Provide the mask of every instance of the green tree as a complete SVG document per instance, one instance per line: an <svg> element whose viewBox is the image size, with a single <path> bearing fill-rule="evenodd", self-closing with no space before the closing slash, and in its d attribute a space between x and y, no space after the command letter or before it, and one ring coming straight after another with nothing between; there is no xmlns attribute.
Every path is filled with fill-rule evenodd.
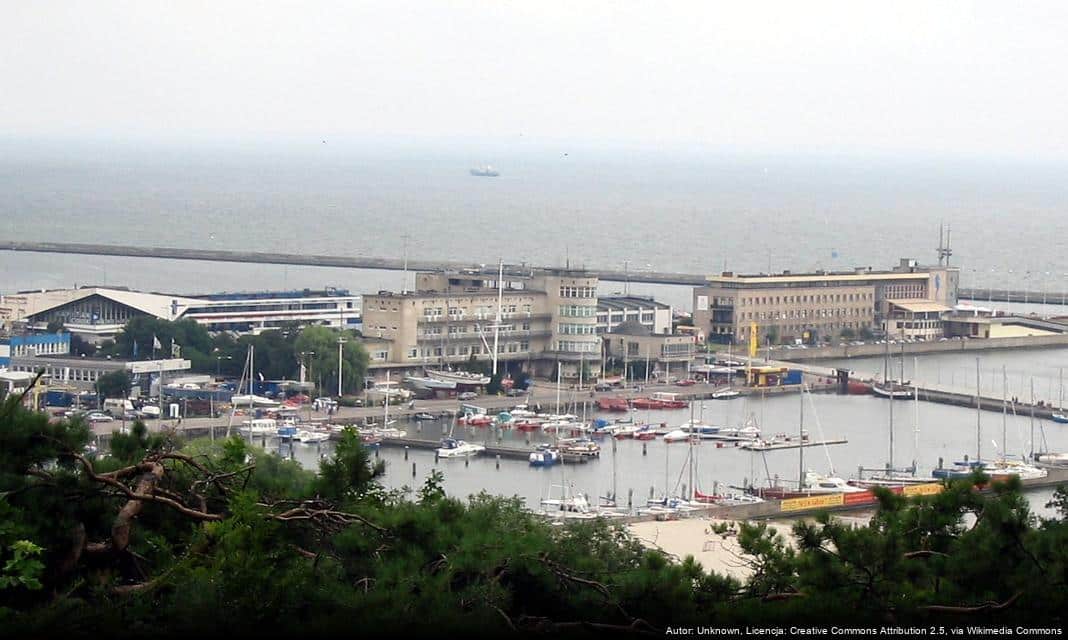
<svg viewBox="0 0 1068 640"><path fill-rule="evenodd" d="M105 398L128 398L132 383L130 372L125 369L120 369L100 376L95 384L95 388L98 394Z"/></svg>
<svg viewBox="0 0 1068 640"><path fill-rule="evenodd" d="M302 330L296 339L294 347L294 352L313 352L312 366L317 378L321 376L325 391L333 392L337 390L338 370L338 339L342 338L346 340L342 348L342 373L343 393L357 393L362 390L368 369L369 357L366 350L356 336L349 332L341 332L327 327L311 326Z"/></svg>

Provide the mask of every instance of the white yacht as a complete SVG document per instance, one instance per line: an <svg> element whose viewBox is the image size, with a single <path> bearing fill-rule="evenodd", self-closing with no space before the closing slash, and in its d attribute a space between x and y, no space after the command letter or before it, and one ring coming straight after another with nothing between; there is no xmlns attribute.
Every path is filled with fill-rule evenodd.
<svg viewBox="0 0 1068 640"><path fill-rule="evenodd" d="M810 471L805 474L805 485L802 490L807 493L818 494L856 493L865 491L865 489L851 485L845 480L841 478L832 476L826 476Z"/></svg>
<svg viewBox="0 0 1068 640"><path fill-rule="evenodd" d="M441 441L441 447L436 450L437 455L442 458L465 457L477 455L485 450L485 446L451 438L446 438Z"/></svg>
<svg viewBox="0 0 1068 640"><path fill-rule="evenodd" d="M292 437L293 440L306 444L311 444L320 443L329 440L330 436L328 432L314 431L299 429Z"/></svg>
<svg viewBox="0 0 1068 640"><path fill-rule="evenodd" d="M454 384L467 385L487 385L490 381L490 377L483 374L461 371L437 370L426 370L427 376L433 379Z"/></svg>

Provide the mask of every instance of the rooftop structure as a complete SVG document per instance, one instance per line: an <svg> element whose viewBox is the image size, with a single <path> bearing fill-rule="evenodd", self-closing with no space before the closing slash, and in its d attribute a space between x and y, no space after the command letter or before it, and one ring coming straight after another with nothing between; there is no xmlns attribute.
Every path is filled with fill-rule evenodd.
<svg viewBox="0 0 1068 640"><path fill-rule="evenodd" d="M360 309L359 298L339 289L262 292L223 293L200 296L186 296L132 291L127 289L94 286L74 289L45 290L0 297L0 317L26 322L30 328L40 330L56 320L62 322L67 330L90 339L112 338L132 317L146 316L170 321L193 319L210 331L258 332L290 323L351 327L360 323Z"/></svg>
<svg viewBox="0 0 1068 640"><path fill-rule="evenodd" d="M624 295L600 296L597 301L597 334L602 335L612 332L616 327L625 322L635 321L649 328L654 334L667 334L671 332L672 324L672 311L669 305L655 301L651 296Z"/></svg>

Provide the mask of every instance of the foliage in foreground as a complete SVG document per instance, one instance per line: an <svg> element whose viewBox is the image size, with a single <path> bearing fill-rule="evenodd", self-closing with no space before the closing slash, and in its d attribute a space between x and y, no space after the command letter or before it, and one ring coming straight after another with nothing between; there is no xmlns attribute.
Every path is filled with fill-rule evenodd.
<svg viewBox="0 0 1068 640"><path fill-rule="evenodd" d="M15 635L106 635L114 637L240 633L262 628L274 634L351 635L354 630L404 630L418 634L483 631L660 633L668 626L792 623L855 620L868 624L947 621L961 624L1060 621L1066 606L1068 529L1063 519L1038 521L1013 485L999 486L986 496L959 482L940 495L912 501L886 493L870 526L854 527L826 517L794 526L792 545L763 524L721 529L722 535L736 535L750 557L752 576L744 582L707 572L690 558L679 560L642 546L619 527L599 521L556 528L524 510L518 500L479 495L462 502L445 496L438 473L414 494L386 491L375 480L382 471L350 431L317 475L237 440L182 442L138 428L113 440L113 456L93 459L82 453L89 433L80 422L49 422L44 415L24 411L12 399L0 409L0 630ZM1068 496L1057 493L1062 517Z"/></svg>

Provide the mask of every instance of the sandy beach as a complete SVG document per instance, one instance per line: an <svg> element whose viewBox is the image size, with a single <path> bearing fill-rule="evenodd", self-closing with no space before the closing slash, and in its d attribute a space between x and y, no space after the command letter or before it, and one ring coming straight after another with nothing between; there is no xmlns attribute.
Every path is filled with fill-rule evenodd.
<svg viewBox="0 0 1068 640"><path fill-rule="evenodd" d="M681 560L688 555L693 556L705 570L727 575L743 580L751 576L752 570L748 563L752 558L743 554L734 534L717 534L712 530L715 525L733 521L706 517L663 521L649 521L630 524L627 528L633 535L650 548L657 548ZM794 520L773 520L767 524L785 538L788 544L794 544L791 530ZM866 524L867 516L844 516L843 520Z"/></svg>

